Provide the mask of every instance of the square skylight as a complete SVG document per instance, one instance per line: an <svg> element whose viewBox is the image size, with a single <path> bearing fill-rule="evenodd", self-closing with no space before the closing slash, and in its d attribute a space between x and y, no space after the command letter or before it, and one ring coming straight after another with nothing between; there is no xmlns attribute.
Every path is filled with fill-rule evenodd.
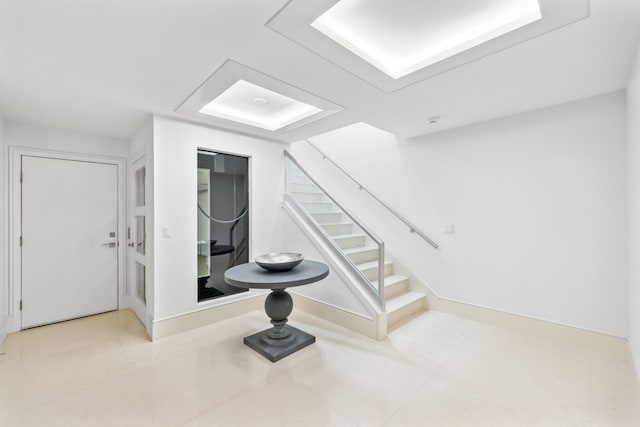
<svg viewBox="0 0 640 427"><path fill-rule="evenodd" d="M310 25L393 78L397 79L541 19L541 9L537 0L405 0L398 1L379 0L340 0Z"/></svg>
<svg viewBox="0 0 640 427"><path fill-rule="evenodd" d="M240 79L210 102L202 107L199 111L200 113L257 127L271 131L275 131L323 111L319 108L294 99L262 87Z"/></svg>

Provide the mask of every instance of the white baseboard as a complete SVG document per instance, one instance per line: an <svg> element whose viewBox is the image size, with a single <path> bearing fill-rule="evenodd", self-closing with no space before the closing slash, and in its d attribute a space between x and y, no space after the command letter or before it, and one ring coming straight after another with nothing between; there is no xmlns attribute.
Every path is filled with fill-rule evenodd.
<svg viewBox="0 0 640 427"><path fill-rule="evenodd" d="M380 340L385 338L387 329L386 320L386 313L381 313L368 317L303 295L291 293L294 301L294 309L298 309L332 323L363 335L373 339Z"/></svg>
<svg viewBox="0 0 640 427"><path fill-rule="evenodd" d="M491 324L553 340L571 343L582 347L593 352L622 358L630 361L631 355L626 339L583 329L505 312L438 297L432 294L428 296L428 304L430 309Z"/></svg>
<svg viewBox="0 0 640 427"><path fill-rule="evenodd" d="M154 321L152 325L152 340L156 340L173 335L208 325L254 311L263 309L265 294L258 294L253 297L220 305L162 320Z"/></svg>
<svg viewBox="0 0 640 427"><path fill-rule="evenodd" d="M394 259L394 268L402 274L410 277L412 289L425 294L427 298L427 309L434 310L515 330L554 340L572 343L597 353L615 356L627 360L631 357L629 348L626 339L599 332L587 330L578 327L556 323L551 321L538 319L463 302L441 297L434 292L429 286L418 277L406 266Z"/></svg>
<svg viewBox="0 0 640 427"><path fill-rule="evenodd" d="M632 358L626 339L602 333L524 316L439 297L425 286L428 309L442 312L558 341L571 343L597 353L613 356L628 360ZM152 341L258 310L263 310L265 294L260 294L253 297L153 322L152 327ZM383 340L387 334L387 320L386 313L378 313L369 317L305 296L291 292L295 308L355 332L376 340Z"/></svg>
<svg viewBox="0 0 640 427"><path fill-rule="evenodd" d="M631 360L631 356L626 339L605 334L508 313L455 301L440 298L430 293L428 300L429 309L446 313L534 335L545 338L574 344L594 352L624 359ZM367 318L359 314L298 294L292 294L295 308L373 339L381 340L387 336L386 312L374 318Z"/></svg>

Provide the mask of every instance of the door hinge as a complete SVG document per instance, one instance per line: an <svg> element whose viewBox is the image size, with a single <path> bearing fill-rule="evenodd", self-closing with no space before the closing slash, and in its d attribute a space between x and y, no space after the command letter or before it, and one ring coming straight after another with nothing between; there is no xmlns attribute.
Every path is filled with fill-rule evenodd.
<svg viewBox="0 0 640 427"><path fill-rule="evenodd" d="M20 300L19 305L19 310L22 311L23 307L23 302L24 301Z"/></svg>
<svg viewBox="0 0 640 427"><path fill-rule="evenodd" d="M24 182L23 181L23 173L21 170L20 175L20 183Z"/></svg>
<svg viewBox="0 0 640 427"><path fill-rule="evenodd" d="M19 244L21 248L23 245L23 238L21 235L19 238Z"/></svg>

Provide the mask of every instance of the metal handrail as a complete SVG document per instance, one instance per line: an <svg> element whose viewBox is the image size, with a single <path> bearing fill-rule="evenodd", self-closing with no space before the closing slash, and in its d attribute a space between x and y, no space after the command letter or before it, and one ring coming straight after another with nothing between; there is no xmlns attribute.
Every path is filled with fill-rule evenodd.
<svg viewBox="0 0 640 427"><path fill-rule="evenodd" d="M378 294L382 308L384 309L384 241L360 221L345 209L329 195L328 191L286 150L284 150L284 155L320 189L325 195L361 229L375 242L378 247ZM336 243L322 228L313 217L302 206L300 202L292 198L299 209L304 211L305 216L312 222L325 238L325 240L329 241L334 248L342 253L342 249ZM343 254L343 256L356 273L363 279L370 284L370 282L351 260L350 258Z"/></svg>
<svg viewBox="0 0 640 427"><path fill-rule="evenodd" d="M327 160L357 185L359 189L364 191L384 207L388 210L409 227L410 232L418 235L428 243L436 250L439 246L437 243L420 230L412 223L401 214L375 194L362 185L357 179L350 174L334 161L331 159L309 140L305 139L305 141L321 155L322 155L323 159Z"/></svg>

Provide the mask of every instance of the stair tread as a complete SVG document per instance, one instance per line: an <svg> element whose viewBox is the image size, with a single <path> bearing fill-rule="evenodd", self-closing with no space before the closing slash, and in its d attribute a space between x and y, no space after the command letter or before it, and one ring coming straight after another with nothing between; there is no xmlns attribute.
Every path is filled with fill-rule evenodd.
<svg viewBox="0 0 640 427"><path fill-rule="evenodd" d="M408 278L407 276L397 275L391 275L384 278L384 285L385 287L394 285L395 284L409 279ZM378 280L376 280L372 282L372 284L377 286L378 282Z"/></svg>
<svg viewBox="0 0 640 427"><path fill-rule="evenodd" d="M378 261L369 261L371 262L359 263L361 264L356 264L356 267L361 270L364 270L369 268L373 268L378 266ZM385 261L385 265L391 265L394 263L391 261Z"/></svg>
<svg viewBox="0 0 640 427"><path fill-rule="evenodd" d="M425 295L418 292L410 291L399 295L385 302L386 309L387 313L392 313L403 308L410 304L426 297Z"/></svg>
<svg viewBox="0 0 640 427"><path fill-rule="evenodd" d="M378 246L359 246L361 247L357 247L344 250L344 253L349 254L354 254L362 252L366 252L372 250L378 250Z"/></svg>
<svg viewBox="0 0 640 427"><path fill-rule="evenodd" d="M347 234L335 235L331 237L334 239L344 239L358 237L366 237L366 235L364 234L359 234L355 233L353 234Z"/></svg>

